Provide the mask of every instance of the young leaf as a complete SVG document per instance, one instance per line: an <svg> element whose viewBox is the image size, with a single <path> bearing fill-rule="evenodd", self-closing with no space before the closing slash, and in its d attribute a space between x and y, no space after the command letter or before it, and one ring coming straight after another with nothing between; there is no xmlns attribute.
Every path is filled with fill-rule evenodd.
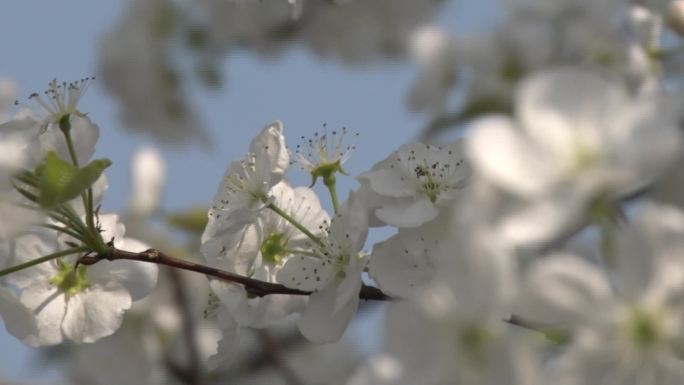
<svg viewBox="0 0 684 385"><path fill-rule="evenodd" d="M77 197L96 182L104 170L109 167L112 163L109 159L104 158L102 159L97 159L92 161L87 165L79 170L73 177L62 193L63 202L73 199Z"/></svg>
<svg viewBox="0 0 684 385"><path fill-rule="evenodd" d="M46 156L44 163L38 168L36 172L40 179L40 193L39 202L42 207L46 209L51 209L59 205L77 197L93 184L100 176L105 169L111 165L111 161L107 159L100 159L94 160L84 167L80 169L65 161L59 158L56 153L51 151Z"/></svg>
<svg viewBox="0 0 684 385"><path fill-rule="evenodd" d="M59 158L55 151L49 151L46 156L44 162L37 170L40 180L40 193L39 202L42 207L48 209L53 208L64 201L62 199L63 192L71 181L78 171L78 168Z"/></svg>

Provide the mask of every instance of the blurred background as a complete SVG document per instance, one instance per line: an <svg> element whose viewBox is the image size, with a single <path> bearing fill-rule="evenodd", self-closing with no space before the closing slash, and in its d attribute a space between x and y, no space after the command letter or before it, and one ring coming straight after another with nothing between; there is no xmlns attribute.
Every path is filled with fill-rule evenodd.
<svg viewBox="0 0 684 385"><path fill-rule="evenodd" d="M493 0L473 2L425 0L382 1L280 0L246 1L212 0L185 1L149 0L96 2L83 0L47 1L3 1L0 11L0 71L5 99L16 98L22 106L31 106L27 95L44 90L52 78L69 81L89 76L97 77L79 105L102 130L96 156L110 158L114 164L108 171L109 185L102 211L122 213L128 225L128 235L142 238L156 248L192 254L199 238L197 213L205 214L229 161L246 153L250 140L263 126L276 119L284 121L286 139L291 148L324 127L360 133L353 156L344 167L352 176L340 180L339 192L357 187L354 177L404 143L428 135L430 140L449 140L448 130L434 129L458 126L459 93L447 86L455 82L452 59L444 56L445 33L467 35L492 28L503 12ZM343 383L356 364L376 349L382 333L379 326L382 308L368 305L338 345L306 348L290 324L264 334L248 331L229 377L236 383L293 383L286 373L315 365L321 369L310 383ZM122 378L91 375L99 368L121 368L115 363L136 356L135 337L126 337L127 327L114 334L118 345L99 356L96 346L63 346L47 349L29 349L4 331L0 331L0 384L144 383ZM133 169L150 168L161 184L160 201L152 203L153 208L135 212L142 188L131 177ZM152 354L138 358L148 382L182 381L182 373L173 373L174 357L149 365L144 363ZM177 331L176 319L163 313L173 306L166 285L151 303L159 330ZM200 276L182 274L194 312L208 311L207 293ZM180 351L177 362L188 360L170 335L146 346ZM216 332L199 318L196 339L210 341ZM296 185L309 184L309 176L293 166L287 177ZM331 208L325 191L318 190L326 208ZM136 368L120 364L135 379ZM132 166L132 157L142 151L137 166ZM383 230L369 238L369 244L378 240ZM83 355L90 356L91 364L82 365ZM284 367L278 357L288 357Z"/></svg>

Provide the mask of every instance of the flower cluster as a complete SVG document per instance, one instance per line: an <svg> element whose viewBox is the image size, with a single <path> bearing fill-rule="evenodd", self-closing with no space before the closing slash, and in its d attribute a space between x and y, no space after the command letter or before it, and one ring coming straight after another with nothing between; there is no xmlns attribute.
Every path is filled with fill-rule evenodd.
<svg viewBox="0 0 684 385"><path fill-rule="evenodd" d="M148 249L143 243L124 237L124 228L116 214L99 214L99 206L108 184L103 172L111 162L106 159L91 160L99 134L99 127L78 110L79 99L85 92L91 79L84 79L71 83L51 82L43 95L35 93L29 97L42 108L43 117L26 107L10 120L1 124L0 146L8 149L3 154L1 205L3 219L0 246L0 266L5 268L0 287L2 298L2 316L9 331L30 346L54 345L64 341L91 342L110 335L120 327L123 314L136 301L146 296L156 284L157 269L155 265L132 262L110 265L87 266L79 263L79 257L104 251L108 246L136 252Z"/></svg>
<svg viewBox="0 0 684 385"><path fill-rule="evenodd" d="M109 159L93 159L100 129L78 106L92 78L66 83L53 81L46 92L29 96L40 109L21 108L10 120L4 116L14 87L0 80L0 316L8 331L29 346L88 344L73 353L84 379L108 371L121 371L121 383L168 383L169 377L154 374L162 362L186 383L202 384L204 368L218 372L230 366L251 329L275 355L268 331L284 325L315 344L331 344L340 341L365 300L386 301L382 346L346 380L349 385L377 384L650 385L684 383L684 188L681 96L667 76L672 55L661 45L663 33L680 34L684 29L683 2L639 1L505 1L506 19L494 33L474 41L453 37L435 27L414 25L434 2L327 2L279 1L266 8L259 2L202 1L215 49L235 44L269 50L266 34L287 31L275 45L295 36L318 53L356 62L378 53L412 52L422 68L410 97L411 105L438 120L448 110L451 89L462 80L464 102L450 119L469 123L455 140L438 142L430 129L424 141L404 144L355 177L356 188L338 197L338 176L347 174L357 138L344 129L320 133L289 149L283 122L270 122L254 136L245 154L230 162L210 206L171 215L159 207L166 172L160 154L147 148L134 157L133 195L125 215L101 213ZM158 38L139 42L153 60L128 61L127 50L113 37L106 81L122 94L135 93L126 109L130 119L144 125L164 126L166 108L180 113L179 126L194 122L173 73L162 60L171 26L159 26ZM193 238L179 251L176 233L158 235L151 224L161 218ZM140 20L176 6L163 0L136 2ZM309 186L296 186L287 175L295 162L312 178ZM153 76L131 77L120 83L115 69L130 64ZM137 19L117 33L137 42L136 28L149 27ZM313 188L319 179L329 195L329 207ZM98 358L113 350L120 356L116 366ZM181 334L188 352L173 349ZM286 373L281 356L269 358ZM126 237L125 229L149 243ZM385 10L401 9L385 20ZM372 232L386 229L385 240ZM150 98L150 109L137 101ZM164 359L151 359L154 351Z"/></svg>

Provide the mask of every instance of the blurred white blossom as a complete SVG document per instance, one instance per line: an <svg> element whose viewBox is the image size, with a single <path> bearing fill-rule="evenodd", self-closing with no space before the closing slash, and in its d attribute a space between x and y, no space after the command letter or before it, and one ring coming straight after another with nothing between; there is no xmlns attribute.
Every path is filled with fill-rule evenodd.
<svg viewBox="0 0 684 385"><path fill-rule="evenodd" d="M501 228L514 242L538 242L550 238L577 221L588 211L593 200L605 197L617 199L651 183L675 157L680 150L680 137L677 127L678 112L667 98L660 94L631 95L621 83L596 73L567 68L540 73L527 79L519 86L516 95L516 120L503 116L484 117L473 124L473 133L469 140L469 154L477 171L500 188L526 200L529 204L502 221Z"/></svg>

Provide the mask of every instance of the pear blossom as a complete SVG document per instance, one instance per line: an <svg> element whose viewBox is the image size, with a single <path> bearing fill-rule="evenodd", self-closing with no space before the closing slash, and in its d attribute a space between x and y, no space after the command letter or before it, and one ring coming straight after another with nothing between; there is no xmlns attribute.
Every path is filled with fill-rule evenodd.
<svg viewBox="0 0 684 385"><path fill-rule="evenodd" d="M224 176L214 199L212 207L209 212L209 222L202 237L202 241L222 235L231 236L237 236L241 233L236 230L255 220L261 210L267 206L271 199L271 188L281 181L289 163L289 157L282 132L282 122L276 121L263 128L261 132L252 140L249 152L243 159L232 161Z"/></svg>
<svg viewBox="0 0 684 385"><path fill-rule="evenodd" d="M26 345L37 346L58 344L66 339L79 343L96 341L115 332L121 324L123 313L131 307L132 302L140 299L147 295L156 284L157 267L152 264L126 261L75 267L74 255L51 260L9 275L5 279L6 284L18 289L20 302L30 310L36 321L37 333L28 335L17 335ZM64 247L58 237L38 233L24 235L14 240L9 249L14 264L25 262L50 254ZM133 252L147 250L147 246L136 240L123 238L124 230L116 215L100 215L103 239L113 240L116 247ZM16 325L8 325L8 329L16 329Z"/></svg>
<svg viewBox="0 0 684 385"><path fill-rule="evenodd" d="M442 208L452 204L459 194L460 190L465 186L470 175L470 168L464 157L461 140L453 144L444 146L425 145L421 143L405 144L370 170L360 175L357 179L370 187L370 193L376 197L367 199L375 210L375 215L384 223L403 228L417 227L436 218Z"/></svg>
<svg viewBox="0 0 684 385"><path fill-rule="evenodd" d="M341 134L334 130L329 134L327 129L327 125L324 124L325 130L324 134L315 133L313 138L300 137L305 145L298 144L295 153L295 159L302 169L308 172L312 178L312 187L318 177L322 177L325 184L330 183L328 178L334 178L334 172L340 172L346 174L342 166L351 156L355 148L355 139L350 143L345 142L348 131L346 127L341 128ZM352 136L355 138L360 134L356 133ZM330 180L334 184L334 179Z"/></svg>
<svg viewBox="0 0 684 385"><path fill-rule="evenodd" d="M33 93L28 97L37 107L32 108L24 107L10 120L0 124L0 128L6 138L11 138L15 140L16 147L10 154L21 151L25 168L31 168L43 161L48 151L55 151L61 159L72 161L64 135L59 128L60 124L66 126L71 135L76 157L81 164L91 160L95 150L95 145L99 137L99 127L91 121L89 117L78 109L78 103L86 92L94 78L86 78L70 83L53 80L48 84L48 88L41 94Z"/></svg>
<svg viewBox="0 0 684 385"><path fill-rule="evenodd" d="M503 243L477 229L464 228L442 244L435 256L437 272L429 284L416 289L411 300L394 302L387 313L384 328L384 341L381 356L361 367L350 383L355 384L517 384L543 384L541 368L531 340L502 321L509 311L517 292L515 281L515 261Z"/></svg>
<svg viewBox="0 0 684 385"><path fill-rule="evenodd" d="M500 228L513 242L539 242L552 237L578 221L596 199L614 199L643 187L652 181L677 155L681 141L677 126L678 112L663 95L649 93L632 97L622 83L593 72L570 68L562 68L539 73L524 80L516 92L516 120L503 116L484 117L473 123L472 134L468 142L468 153L474 167L483 177L503 190L516 196L528 204L501 221Z"/></svg>
<svg viewBox="0 0 684 385"><path fill-rule="evenodd" d="M206 239L201 249L208 263L223 269L267 282L276 282L277 274L293 253L301 250L310 251L315 247L312 240L280 215L270 210L264 210L259 215L256 221L245 228L241 238L230 239L234 244L221 242L227 238ZM249 298L243 286L213 279L210 283L213 291L224 305L228 307L237 321L245 326L264 327L294 312L300 311L304 305L304 298L284 295L271 295L260 298ZM314 192L310 188L302 187L293 188L283 181L272 188L273 203L318 237L323 236L330 221Z"/></svg>
<svg viewBox="0 0 684 385"><path fill-rule="evenodd" d="M559 359L558 370L568 375L570 384L680 384L684 378L681 335L684 330L684 319L681 308L684 291L684 267L680 258L684 245L684 214L672 207L647 204L641 208L631 224L618 233L615 257L607 271L581 257L566 253L557 253L534 264L527 275L527 288L521 297L519 310L523 315L568 332L571 338L566 354Z"/></svg>
<svg viewBox="0 0 684 385"><path fill-rule="evenodd" d="M278 273L277 278L278 282L290 288L314 292L309 297L308 303L298 322L299 329L306 338L315 342L335 342L341 337L356 311L359 303L359 292L362 286L362 276L368 257L361 252L368 232L367 213L354 193L350 192L347 202L333 219L325 237L321 239L312 255L296 255L290 258Z"/></svg>

